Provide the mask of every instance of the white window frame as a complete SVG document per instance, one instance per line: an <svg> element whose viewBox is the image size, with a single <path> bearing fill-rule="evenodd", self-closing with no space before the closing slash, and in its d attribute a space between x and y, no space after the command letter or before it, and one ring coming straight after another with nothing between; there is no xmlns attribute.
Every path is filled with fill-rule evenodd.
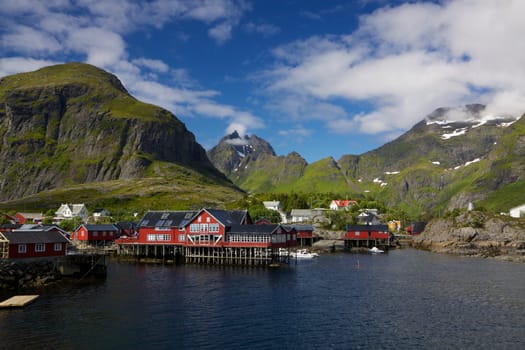
<svg viewBox="0 0 525 350"><path fill-rule="evenodd" d="M45 243L35 243L35 252L42 253L40 252L45 252Z"/></svg>
<svg viewBox="0 0 525 350"><path fill-rule="evenodd" d="M27 253L27 245L25 244L19 244L18 247L18 253L23 254Z"/></svg>
<svg viewBox="0 0 525 350"><path fill-rule="evenodd" d="M62 251L62 243L55 243L54 246L54 251L57 252Z"/></svg>

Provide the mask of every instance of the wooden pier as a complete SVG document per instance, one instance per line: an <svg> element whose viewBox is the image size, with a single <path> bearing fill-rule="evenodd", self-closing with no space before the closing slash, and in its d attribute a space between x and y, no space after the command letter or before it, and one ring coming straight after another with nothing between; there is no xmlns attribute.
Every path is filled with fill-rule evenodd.
<svg viewBox="0 0 525 350"><path fill-rule="evenodd" d="M0 308L8 308L23 307L35 300L35 299L39 297L39 295L17 295L19 296L14 296L2 302L0 302Z"/></svg>
<svg viewBox="0 0 525 350"><path fill-rule="evenodd" d="M280 256L279 252L268 247L263 248L259 247L219 247L197 246L186 246L165 244L161 245L135 244L118 244L117 255L131 257L141 262L154 262L184 264L219 265L268 266L275 263L283 263L288 264L290 260L288 256Z"/></svg>

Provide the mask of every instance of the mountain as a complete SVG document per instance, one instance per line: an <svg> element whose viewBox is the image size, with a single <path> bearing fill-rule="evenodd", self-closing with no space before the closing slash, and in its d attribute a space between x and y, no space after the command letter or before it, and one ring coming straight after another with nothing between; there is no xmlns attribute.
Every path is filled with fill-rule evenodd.
<svg viewBox="0 0 525 350"><path fill-rule="evenodd" d="M63 200L70 201L94 200L93 191L103 198L103 193L111 193L106 200L111 201L116 197L132 200L138 192L142 196L151 196L150 189L155 193L174 194L188 189L177 188L178 184L195 187L199 190L207 192L206 185L224 187L219 191L210 190L209 200L217 199L214 193L237 193L232 197L239 197L241 192L221 173L208 160L205 150L196 141L194 136L173 114L159 107L144 103L131 96L115 76L93 66L79 63L70 63L43 68L33 72L4 77L0 81L0 176L0 200L7 201L31 196L36 204L38 195L52 191L54 197L50 201ZM56 197L56 192L65 191L61 196ZM74 194L67 192L68 187Z"/></svg>
<svg viewBox="0 0 525 350"><path fill-rule="evenodd" d="M220 162L224 168L223 172L238 186L249 192L332 192L359 197L370 195L378 197L388 206L400 207L412 213L421 214L464 207L470 202L488 209L504 211L525 201L525 118L518 119L506 116L486 116L484 105L474 104L458 108L439 108L398 138L372 151L359 155L345 155L336 161L331 157L309 164L297 153L283 157L273 153L239 163L229 162L225 149L232 148L224 139L213 149L208 152L210 160L217 165L215 149L220 148L225 156ZM300 167L293 166L293 159L301 159ZM245 137L245 147L250 147L249 142L253 137Z"/></svg>
<svg viewBox="0 0 525 350"><path fill-rule="evenodd" d="M251 192L286 192L293 191L316 192L329 192L337 189L346 190L349 185L348 180L341 171L336 161L331 156L309 165L304 158L295 151L285 156L277 156L269 143L254 135L242 137L236 132L222 138L218 144L208 151L208 156L215 166L220 170L233 182L240 187Z"/></svg>

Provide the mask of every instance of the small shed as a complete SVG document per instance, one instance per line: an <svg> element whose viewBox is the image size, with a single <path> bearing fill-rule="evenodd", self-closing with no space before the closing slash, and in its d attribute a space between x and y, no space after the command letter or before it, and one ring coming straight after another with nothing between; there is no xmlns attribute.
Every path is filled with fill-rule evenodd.
<svg viewBox="0 0 525 350"><path fill-rule="evenodd" d="M4 232L3 236L8 242L8 258L34 258L49 257L66 256L67 246L70 242L64 235L56 231L51 231L43 229L35 230L18 230L11 232Z"/></svg>

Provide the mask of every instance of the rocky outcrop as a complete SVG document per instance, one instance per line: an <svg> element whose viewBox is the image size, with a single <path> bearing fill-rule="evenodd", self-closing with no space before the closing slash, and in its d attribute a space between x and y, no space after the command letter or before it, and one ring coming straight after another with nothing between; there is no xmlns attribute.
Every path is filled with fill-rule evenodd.
<svg viewBox="0 0 525 350"><path fill-rule="evenodd" d="M497 257L502 259L525 262L525 221L508 217L492 216L479 212L468 212L454 217L434 219L428 223L423 233L413 238L412 243L414 247L430 250L434 252L455 254L468 256Z"/></svg>
<svg viewBox="0 0 525 350"><path fill-rule="evenodd" d="M55 262L51 260L47 260L27 262L18 261L0 260L0 289L20 289L37 287L41 287L55 282L61 279L61 275L57 269Z"/></svg>

